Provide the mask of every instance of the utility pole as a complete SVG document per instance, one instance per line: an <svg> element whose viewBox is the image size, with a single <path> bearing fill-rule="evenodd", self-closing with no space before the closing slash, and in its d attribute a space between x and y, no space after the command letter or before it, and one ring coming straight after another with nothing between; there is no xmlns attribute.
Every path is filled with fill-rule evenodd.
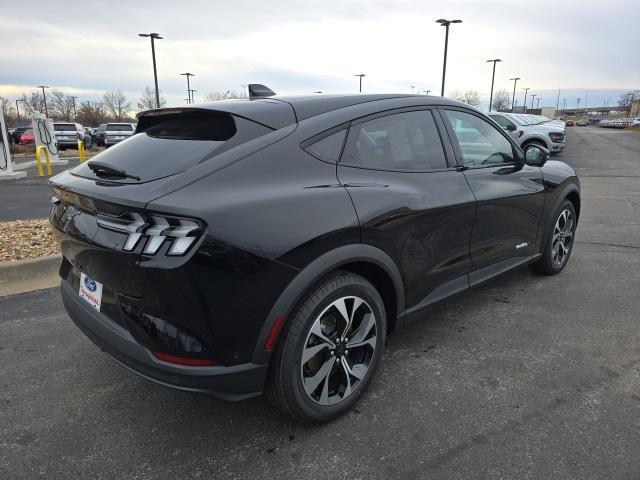
<svg viewBox="0 0 640 480"><path fill-rule="evenodd" d="M492 100L494 88L495 71L497 62L501 62L501 59L491 59L486 61L487 63L492 62L493 62L492 78L491 85L490 95L489 108L489 112L491 112L492 106Z"/></svg>
<svg viewBox="0 0 640 480"><path fill-rule="evenodd" d="M515 94L517 81L520 80L520 77L516 77L509 79L512 81L514 81L513 93L512 100L512 107L511 109L512 113L514 112L515 108Z"/></svg>
<svg viewBox="0 0 640 480"><path fill-rule="evenodd" d="M530 87L523 88L524 92L525 90L524 103L523 101L524 109L524 113L526 113L527 98L527 94L530 89Z"/></svg>
<svg viewBox="0 0 640 480"><path fill-rule="evenodd" d="M43 98L44 102L45 114L46 118L49 118L47 104L45 90L45 88L51 88L48 86L44 85L40 85L37 87L42 89Z"/></svg>
<svg viewBox="0 0 640 480"><path fill-rule="evenodd" d="M362 74L356 74L353 76L359 77L359 91L361 94L362 90L362 78L366 76L364 73L360 73Z"/></svg>
<svg viewBox="0 0 640 480"><path fill-rule="evenodd" d="M156 104L156 108L160 108L160 104L158 84L156 63L155 52L154 40L159 40L164 38L157 33L151 33L147 34L141 33L138 35L141 37L149 37L151 41L152 56L153 64L154 76L155 88Z"/></svg>
<svg viewBox="0 0 640 480"><path fill-rule="evenodd" d="M446 70L447 60L448 45L449 29L450 25L456 23L462 23L462 20L458 19L454 20L439 19L435 22L446 28L445 37L444 53L443 68L442 79L441 96L444 97L445 87Z"/></svg>
<svg viewBox="0 0 640 480"><path fill-rule="evenodd" d="M190 81L190 77L195 76L194 74L187 72L186 73L182 73L179 75L184 76L186 76L187 82L188 102L186 103L192 103L191 96Z"/></svg>
<svg viewBox="0 0 640 480"><path fill-rule="evenodd" d="M77 121L76 104L76 99L79 97L75 96L71 96L73 104L74 120Z"/></svg>

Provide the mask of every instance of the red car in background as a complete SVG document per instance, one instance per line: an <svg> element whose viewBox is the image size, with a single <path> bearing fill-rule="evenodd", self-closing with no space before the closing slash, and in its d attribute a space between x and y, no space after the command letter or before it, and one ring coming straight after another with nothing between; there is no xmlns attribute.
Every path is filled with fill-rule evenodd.
<svg viewBox="0 0 640 480"><path fill-rule="evenodd" d="M32 144L35 142L35 138L33 129L31 128L30 128L24 131L24 132L20 137L19 144L22 145L27 145Z"/></svg>

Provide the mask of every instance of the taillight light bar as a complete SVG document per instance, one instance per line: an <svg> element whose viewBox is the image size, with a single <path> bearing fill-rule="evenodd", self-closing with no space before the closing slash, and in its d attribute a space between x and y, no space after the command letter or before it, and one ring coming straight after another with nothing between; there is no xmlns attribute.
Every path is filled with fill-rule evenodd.
<svg viewBox="0 0 640 480"><path fill-rule="evenodd" d="M127 239L122 249L128 252L133 251L141 239L147 240L142 253L149 255L155 255L166 241L171 241L167 256L179 256L184 255L199 237L203 230L201 223L196 220L152 214L145 215L135 212L128 212L118 217L114 217L102 214L97 214L97 222L100 227L128 234Z"/></svg>

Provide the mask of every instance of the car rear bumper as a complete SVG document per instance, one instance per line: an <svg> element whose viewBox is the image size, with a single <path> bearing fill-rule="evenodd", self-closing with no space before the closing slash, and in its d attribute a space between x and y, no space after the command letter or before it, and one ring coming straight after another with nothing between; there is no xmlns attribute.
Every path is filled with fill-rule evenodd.
<svg viewBox="0 0 640 480"><path fill-rule="evenodd" d="M71 284L63 280L61 286L63 302L70 317L82 332L100 348L129 370L149 380L162 385L182 390L207 394L225 400L236 401L256 396L261 393L266 378L268 366L249 363L230 366L200 366L196 367L177 365L158 360L144 347L135 341L129 332L93 308L80 297Z"/></svg>

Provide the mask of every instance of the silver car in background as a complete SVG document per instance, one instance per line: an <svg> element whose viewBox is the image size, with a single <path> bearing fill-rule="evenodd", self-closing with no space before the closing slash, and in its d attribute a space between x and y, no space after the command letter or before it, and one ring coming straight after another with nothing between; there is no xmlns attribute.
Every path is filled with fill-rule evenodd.
<svg viewBox="0 0 640 480"><path fill-rule="evenodd" d="M556 123L545 117L523 114L517 114L501 112L490 112L488 115L505 130L518 144L521 148L525 149L528 145L533 144L541 145L547 149L553 154L559 153L563 151L565 146L565 127Z"/></svg>
<svg viewBox="0 0 640 480"><path fill-rule="evenodd" d="M132 136L135 130L135 125L131 123L108 123L105 128L103 141L105 148L107 148L124 140Z"/></svg>

